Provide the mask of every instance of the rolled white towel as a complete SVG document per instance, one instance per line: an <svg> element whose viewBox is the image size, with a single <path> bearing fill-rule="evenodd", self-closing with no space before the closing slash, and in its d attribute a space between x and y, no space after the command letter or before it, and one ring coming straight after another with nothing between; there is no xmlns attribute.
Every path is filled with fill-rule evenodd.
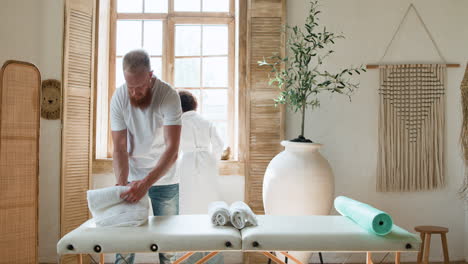
<svg viewBox="0 0 468 264"><path fill-rule="evenodd" d="M225 225L230 221L230 217L229 208L226 202L222 201L216 201L209 204L208 213L209 214L212 224L216 226L221 226Z"/></svg>
<svg viewBox="0 0 468 264"><path fill-rule="evenodd" d="M251 209L247 204L241 201L238 201L231 204L230 209L230 218L232 225L238 229L242 229L248 224L255 226L257 225L257 220L256 216Z"/></svg>
<svg viewBox="0 0 468 264"><path fill-rule="evenodd" d="M131 188L128 186L114 186L105 188L87 191L88 205L96 225L101 227L108 226L114 227L121 226L138 226L146 223L149 213L149 204L148 197L144 196L139 202L132 204L127 202L120 198L120 195Z"/></svg>

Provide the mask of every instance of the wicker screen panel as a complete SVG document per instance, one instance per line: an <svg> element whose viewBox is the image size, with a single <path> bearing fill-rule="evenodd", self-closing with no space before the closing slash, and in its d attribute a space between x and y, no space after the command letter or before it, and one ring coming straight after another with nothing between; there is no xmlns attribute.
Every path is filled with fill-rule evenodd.
<svg viewBox="0 0 468 264"><path fill-rule="evenodd" d="M38 174L39 154L38 150L40 122L40 106L39 108L41 78L38 69L32 64L14 61L6 61L0 73L1 82L0 87L0 221L0 263L10 264L15 263L37 263L38 219Z"/></svg>
<svg viewBox="0 0 468 264"><path fill-rule="evenodd" d="M399 191L415 191L435 189L445 185L444 170L445 105L446 66L435 64L409 64L405 65L394 65L380 66L380 80L379 133L378 170L377 189L384 192Z"/></svg>

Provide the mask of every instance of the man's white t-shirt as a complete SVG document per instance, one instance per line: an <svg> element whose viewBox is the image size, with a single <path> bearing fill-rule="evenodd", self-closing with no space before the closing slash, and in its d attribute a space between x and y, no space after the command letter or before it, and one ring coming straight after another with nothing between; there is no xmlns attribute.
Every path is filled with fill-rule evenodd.
<svg viewBox="0 0 468 264"><path fill-rule="evenodd" d="M116 90L112 98L110 108L111 127L112 131L119 131L127 129L127 150L129 154L129 181L141 180L146 177L151 170L155 167L158 161L165 150L164 131L162 126L173 125L181 125L181 120L182 110L179 96L176 90L166 83L156 78L152 92L152 102L147 108L143 109L138 108L131 105L126 83ZM172 166L170 170L153 185L164 185L175 184L179 182L175 172L176 166Z"/></svg>

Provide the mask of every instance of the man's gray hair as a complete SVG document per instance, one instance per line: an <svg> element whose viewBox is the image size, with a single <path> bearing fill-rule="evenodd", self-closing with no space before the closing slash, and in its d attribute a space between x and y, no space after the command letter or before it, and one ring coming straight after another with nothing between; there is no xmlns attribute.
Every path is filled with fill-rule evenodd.
<svg viewBox="0 0 468 264"><path fill-rule="evenodd" d="M133 50L124 55L123 62L123 71L126 72L132 72L132 73L144 71L151 71L150 60L149 54L144 50L142 49L136 49L138 50Z"/></svg>

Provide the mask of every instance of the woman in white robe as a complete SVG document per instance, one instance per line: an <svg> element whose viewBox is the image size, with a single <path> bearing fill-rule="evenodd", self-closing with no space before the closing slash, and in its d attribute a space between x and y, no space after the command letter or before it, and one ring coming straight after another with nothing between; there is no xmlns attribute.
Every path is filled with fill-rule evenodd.
<svg viewBox="0 0 468 264"><path fill-rule="evenodd" d="M196 98L190 93L186 91L179 92L183 111L182 118L182 128L180 146L180 156L177 171L179 175L180 183L180 214L207 214L209 203L220 200L219 189L217 185L218 179L218 164L222 154L223 148L223 143L213 123L203 118L200 114L196 112L197 104Z"/></svg>
<svg viewBox="0 0 468 264"><path fill-rule="evenodd" d="M177 171L180 180L179 187L179 214L208 214L208 207L211 202L220 200L220 195L218 185L218 164L222 154L223 148L223 142L218 133L214 124L203 118L200 114L196 112L197 106L197 99L189 92L180 90L179 94L183 111L182 118L182 128L180 144L180 153L177 167ZM218 254L205 263L212 264L220 264L224 262L222 254ZM199 252L191 256L186 263L194 263L207 254Z"/></svg>

